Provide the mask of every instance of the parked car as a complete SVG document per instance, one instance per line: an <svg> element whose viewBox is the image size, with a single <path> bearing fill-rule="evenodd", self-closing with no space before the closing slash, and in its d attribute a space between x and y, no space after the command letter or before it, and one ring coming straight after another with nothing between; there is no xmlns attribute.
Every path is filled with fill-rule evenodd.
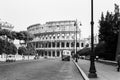
<svg viewBox="0 0 120 80"><path fill-rule="evenodd" d="M46 59L47 59L47 56L43 57Z"/></svg>
<svg viewBox="0 0 120 80"><path fill-rule="evenodd" d="M15 55L8 55L6 61L7 62L15 62L15 60L16 62Z"/></svg>
<svg viewBox="0 0 120 80"><path fill-rule="evenodd" d="M40 56L35 56L34 58L35 60L40 58L38 57Z"/></svg>

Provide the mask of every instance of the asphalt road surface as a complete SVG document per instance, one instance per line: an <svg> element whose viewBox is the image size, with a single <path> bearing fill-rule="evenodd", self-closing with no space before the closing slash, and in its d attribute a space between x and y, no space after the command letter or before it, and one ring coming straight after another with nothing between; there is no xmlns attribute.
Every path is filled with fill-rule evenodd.
<svg viewBox="0 0 120 80"><path fill-rule="evenodd" d="M39 60L22 61L11 62L5 63L0 63L0 80L83 80L83 79L80 74L76 67L72 61L68 62L66 61L62 61L59 59L41 59Z"/></svg>

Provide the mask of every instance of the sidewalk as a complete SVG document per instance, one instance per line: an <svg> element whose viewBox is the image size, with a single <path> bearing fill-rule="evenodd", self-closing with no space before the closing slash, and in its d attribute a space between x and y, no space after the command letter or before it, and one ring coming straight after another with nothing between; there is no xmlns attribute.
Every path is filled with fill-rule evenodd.
<svg viewBox="0 0 120 80"><path fill-rule="evenodd" d="M103 63L95 62L96 72L97 70L96 74L97 73L98 78L90 78L90 80L120 80L120 72L117 72L115 64L114 66L105 64ZM88 76L89 72L90 65L90 61L88 60L79 59L78 62L79 67L83 70L83 73L84 71L87 76Z"/></svg>

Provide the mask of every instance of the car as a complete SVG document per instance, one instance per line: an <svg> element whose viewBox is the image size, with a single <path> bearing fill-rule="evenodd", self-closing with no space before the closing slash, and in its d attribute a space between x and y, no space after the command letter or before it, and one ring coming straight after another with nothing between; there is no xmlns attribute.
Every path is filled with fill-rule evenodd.
<svg viewBox="0 0 120 80"><path fill-rule="evenodd" d="M7 62L15 62L16 60L14 55L8 55L6 61Z"/></svg>
<svg viewBox="0 0 120 80"><path fill-rule="evenodd" d="M46 59L47 59L47 56L43 57Z"/></svg>
<svg viewBox="0 0 120 80"><path fill-rule="evenodd" d="M40 56L35 56L34 58L35 60L40 58L38 57Z"/></svg>

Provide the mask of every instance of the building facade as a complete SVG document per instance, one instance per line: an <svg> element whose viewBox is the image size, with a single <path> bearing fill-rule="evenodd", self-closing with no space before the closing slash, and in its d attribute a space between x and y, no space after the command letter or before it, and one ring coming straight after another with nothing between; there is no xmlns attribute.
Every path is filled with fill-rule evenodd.
<svg viewBox="0 0 120 80"><path fill-rule="evenodd" d="M1 21L0 19L0 28L2 29L6 29L12 31L14 27L13 25L7 22Z"/></svg>
<svg viewBox="0 0 120 80"><path fill-rule="evenodd" d="M76 21L74 20L67 20L65 21L53 21L47 22L44 24L43 25L39 24L35 24L28 27L27 30L28 32L34 34L35 36L35 38L31 41L29 41L27 45L33 45L35 48L37 52L40 57L51 57L49 58L57 57L61 57L61 54L63 50L70 50L71 52L75 50L77 46L77 50L79 50L83 48L84 46L84 44L80 37L81 37L81 31L79 27L80 27L79 25L77 26L75 25Z"/></svg>

